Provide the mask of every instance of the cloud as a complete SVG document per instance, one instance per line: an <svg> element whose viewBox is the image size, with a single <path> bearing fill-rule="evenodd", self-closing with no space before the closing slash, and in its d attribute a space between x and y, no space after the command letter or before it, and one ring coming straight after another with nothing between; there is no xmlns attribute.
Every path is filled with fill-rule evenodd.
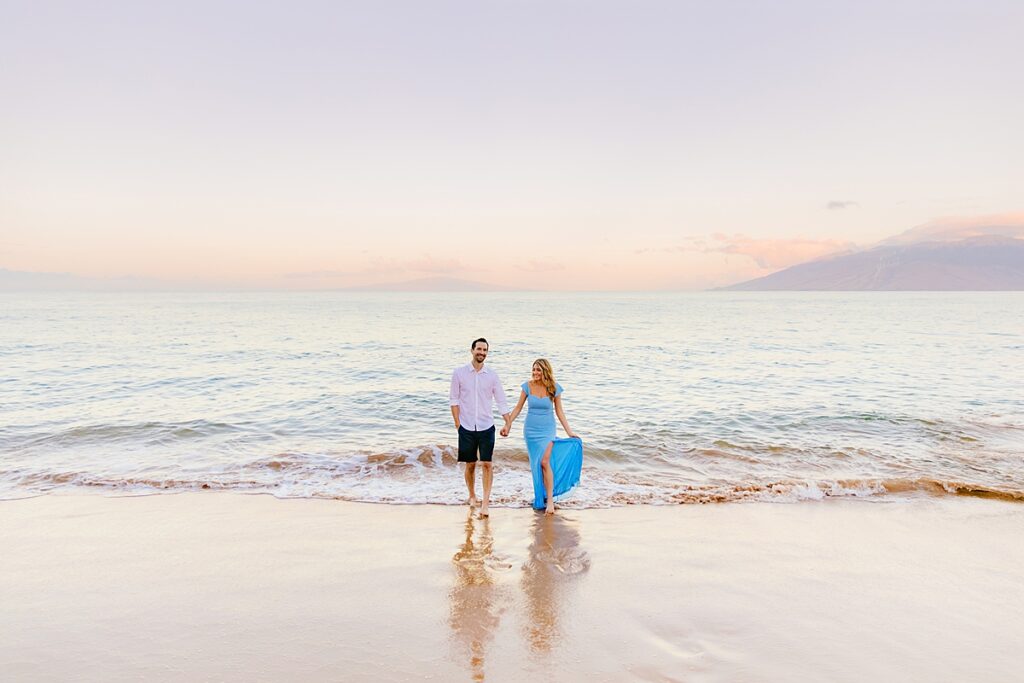
<svg viewBox="0 0 1024 683"><path fill-rule="evenodd" d="M396 270L402 270L431 273L436 274L448 274L460 272L471 272L479 269L466 266L456 259L437 259L431 256L427 256L412 261L402 262Z"/></svg>
<svg viewBox="0 0 1024 683"><path fill-rule="evenodd" d="M882 244L894 245L933 241L945 242L983 236L1000 236L1014 238L1024 238L1024 212L967 217L943 217L915 227L889 239L883 241Z"/></svg>
<svg viewBox="0 0 1024 683"><path fill-rule="evenodd" d="M855 207L859 205L857 201L841 200L831 200L826 204L826 208L830 210L840 210L852 207Z"/></svg>
<svg viewBox="0 0 1024 683"><path fill-rule="evenodd" d="M420 258L402 261L393 260L380 260L366 267L348 270L344 269L323 269L310 271L286 273L282 276L287 279L297 279L312 280L377 277L391 277L422 274L446 275L479 271L480 269L467 266L455 259L437 259L428 255Z"/></svg>
<svg viewBox="0 0 1024 683"><path fill-rule="evenodd" d="M649 252L678 253L691 252L709 254L718 253L749 257L762 269L780 269L831 254L850 250L856 247L853 243L830 239L824 240L804 238L755 238L740 234L729 235L722 233L716 233L708 237L686 237L684 243L668 247L639 249L634 252L638 254Z"/></svg>
<svg viewBox="0 0 1024 683"><path fill-rule="evenodd" d="M719 243L708 251L747 256L756 262L759 267L766 269L781 269L838 252L854 249L853 243L836 240L822 240L805 238L763 239L753 238L738 234L730 236L719 233L713 236Z"/></svg>
<svg viewBox="0 0 1024 683"><path fill-rule="evenodd" d="M565 269L564 264L552 262L542 262L531 260L525 265L521 265L517 266L518 269L529 272L538 273L560 271Z"/></svg>
<svg viewBox="0 0 1024 683"><path fill-rule="evenodd" d="M367 274L367 270L355 271L333 270L318 270L314 271L287 273L282 276L288 279L312 279L327 278L348 277Z"/></svg>

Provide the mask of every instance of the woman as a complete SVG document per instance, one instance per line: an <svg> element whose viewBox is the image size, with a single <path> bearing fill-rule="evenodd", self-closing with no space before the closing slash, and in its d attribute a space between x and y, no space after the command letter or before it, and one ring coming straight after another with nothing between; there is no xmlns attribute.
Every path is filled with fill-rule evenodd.
<svg viewBox="0 0 1024 683"><path fill-rule="evenodd" d="M544 508L546 514L554 514L554 497L565 493L579 482L582 454L582 445L578 437L570 428L564 413L561 400L562 387L555 382L552 367L548 360L542 358L533 362L531 381L522 384L522 391L518 402L510 417L509 424L513 423L528 402L529 407L524 427L524 437L528 450L534 485L534 509ZM569 439L555 439L556 427L554 416L556 415ZM505 437L508 433L508 427L501 431Z"/></svg>

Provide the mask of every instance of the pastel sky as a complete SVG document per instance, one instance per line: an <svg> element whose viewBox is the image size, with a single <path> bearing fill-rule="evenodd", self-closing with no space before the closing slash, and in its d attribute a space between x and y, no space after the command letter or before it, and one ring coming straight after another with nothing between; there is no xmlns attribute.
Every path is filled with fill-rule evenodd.
<svg viewBox="0 0 1024 683"><path fill-rule="evenodd" d="M668 2L578 0L301 2L0 2L0 268L102 277L128 276L229 286L305 289L352 286L441 276L538 289L696 289L736 282L852 245L865 246L921 226L1024 219L1024 5L1014 1Z"/></svg>

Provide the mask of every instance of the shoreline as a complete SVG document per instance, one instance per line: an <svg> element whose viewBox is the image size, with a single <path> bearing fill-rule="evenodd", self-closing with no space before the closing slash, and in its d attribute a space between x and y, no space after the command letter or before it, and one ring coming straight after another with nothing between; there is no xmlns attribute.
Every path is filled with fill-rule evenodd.
<svg viewBox="0 0 1024 683"><path fill-rule="evenodd" d="M912 479L849 478L796 481L750 482L745 484L667 485L641 484L626 492L603 488L599 477L589 468L586 485L574 488L566 498L555 502L568 511L645 506L668 507L682 505L751 504L798 504L837 500L889 503L912 503L919 500L974 498L1024 503L1024 492L974 483L921 477ZM155 481L128 479L124 481L88 480L67 488L23 492L20 496L0 493L0 503L50 496L96 496L113 498L216 493L243 495L265 495L281 500L313 500L399 506L420 505L458 507L464 505L465 491L453 491L451 475L441 480L416 482L424 485L419 496L402 499L394 492L377 490L370 494L329 494L314 492L288 495L270 487L240 486L215 481L190 484L177 480L167 486ZM530 508L533 496L529 472L515 472L515 478L503 477L492 493L491 507L505 509Z"/></svg>
<svg viewBox="0 0 1024 683"><path fill-rule="evenodd" d="M667 680L712 681L1008 680L1020 674L1015 635L1024 631L1024 507L1011 502L962 496L901 501L832 500L795 504L635 506L562 511L552 519L523 508L494 508L488 521L469 518L465 507L438 505L385 505L225 492L184 492L171 495L48 495L0 502L0 605L0 667L15 680L162 680L517 680L546 675L569 681Z"/></svg>

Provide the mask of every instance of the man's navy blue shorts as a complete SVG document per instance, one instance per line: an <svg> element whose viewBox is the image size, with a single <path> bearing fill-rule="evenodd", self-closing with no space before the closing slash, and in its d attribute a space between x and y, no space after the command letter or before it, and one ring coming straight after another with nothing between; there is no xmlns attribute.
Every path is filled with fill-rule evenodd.
<svg viewBox="0 0 1024 683"><path fill-rule="evenodd" d="M458 462L477 462L479 453L479 460L483 462L491 462L494 448L496 430L494 426L482 431L471 431L460 426L458 430L459 437Z"/></svg>

